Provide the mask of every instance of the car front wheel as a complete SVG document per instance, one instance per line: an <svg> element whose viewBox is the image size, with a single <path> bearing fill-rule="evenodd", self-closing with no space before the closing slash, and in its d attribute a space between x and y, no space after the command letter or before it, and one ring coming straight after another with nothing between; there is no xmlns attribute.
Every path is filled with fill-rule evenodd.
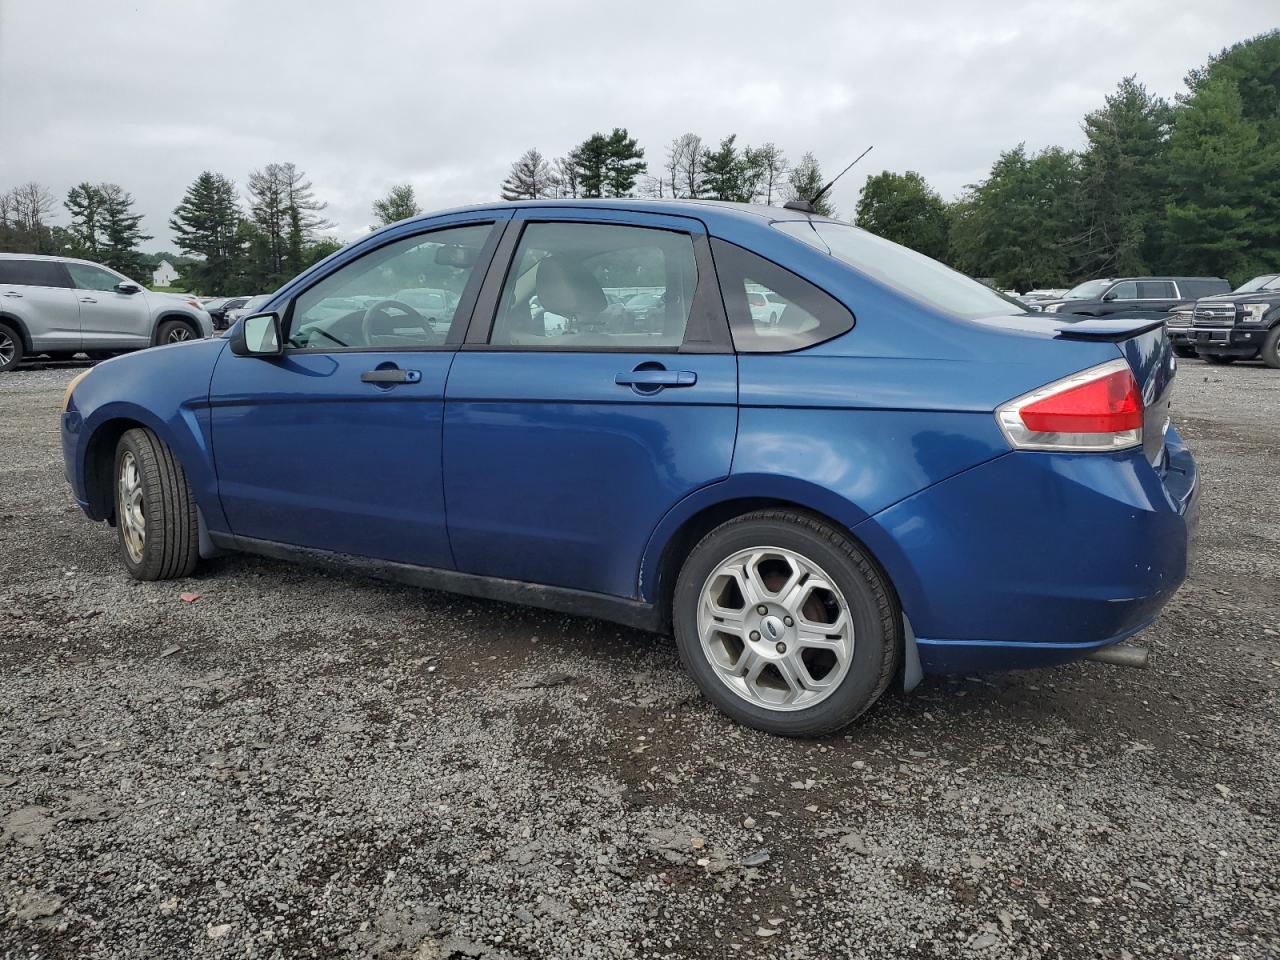
<svg viewBox="0 0 1280 960"><path fill-rule="evenodd" d="M156 336L157 344L161 345L184 342L198 337L196 331L187 323L177 320L170 320L160 324Z"/></svg>
<svg viewBox="0 0 1280 960"><path fill-rule="evenodd" d="M1172 349L1176 356L1183 359L1194 359L1197 355L1195 349L1189 346L1183 345L1174 345Z"/></svg>
<svg viewBox="0 0 1280 960"><path fill-rule="evenodd" d="M1261 358L1268 367L1275 369L1280 369L1280 324L1270 331L1265 339L1260 352Z"/></svg>
<svg viewBox="0 0 1280 960"><path fill-rule="evenodd" d="M183 469L171 451L149 429L138 428L125 431L118 444L114 464L116 526L121 556L129 573L137 579L151 581L187 576L193 571L198 560L198 523L195 502Z"/></svg>
<svg viewBox="0 0 1280 960"><path fill-rule="evenodd" d="M784 736L816 736L842 728L870 708L884 692L896 671L902 646L902 617L894 592L871 559L846 534L816 518L797 511L773 510L751 513L722 524L704 537L689 555L678 578L673 599L674 630L682 661L706 696L724 713L748 726Z"/></svg>

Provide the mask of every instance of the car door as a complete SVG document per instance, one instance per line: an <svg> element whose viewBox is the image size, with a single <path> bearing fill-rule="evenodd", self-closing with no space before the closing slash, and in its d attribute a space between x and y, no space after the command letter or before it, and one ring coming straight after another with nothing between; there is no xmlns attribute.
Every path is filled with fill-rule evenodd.
<svg viewBox="0 0 1280 960"><path fill-rule="evenodd" d="M7 313L21 319L31 339L33 352L58 351L76 352L81 349L79 305L64 263L51 259L0 258L0 315Z"/></svg>
<svg viewBox="0 0 1280 960"><path fill-rule="evenodd" d="M240 537L445 569L453 567L446 534L440 460L442 405L448 369L496 242L495 224L503 215L406 226L355 249L326 272L277 297L287 346L279 358L240 357L224 350L216 364L211 385L213 447L222 505L232 533ZM461 296L448 331L437 328L393 295L401 289L426 286L454 290Z"/></svg>
<svg viewBox="0 0 1280 960"><path fill-rule="evenodd" d="M499 255L489 273L465 343L455 359L446 391L443 464L450 539L459 571L626 597L636 597L639 561L648 538L665 512L690 492L729 475L737 424L737 370L703 225L694 219L602 210L532 208L521 210L509 225ZM650 309L640 324L624 303L639 291L660 294L662 310Z"/></svg>
<svg viewBox="0 0 1280 960"><path fill-rule="evenodd" d="M80 309L80 325L83 350L145 347L151 344L151 315L145 293L139 289L131 293L120 292L115 287L128 279L97 265L69 261L66 266L74 284Z"/></svg>

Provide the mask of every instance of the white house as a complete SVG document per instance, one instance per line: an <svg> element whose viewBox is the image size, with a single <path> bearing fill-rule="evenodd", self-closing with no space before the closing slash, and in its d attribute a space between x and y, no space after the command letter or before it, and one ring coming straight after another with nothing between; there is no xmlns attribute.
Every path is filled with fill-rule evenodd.
<svg viewBox="0 0 1280 960"><path fill-rule="evenodd" d="M178 273L170 262L162 259L153 273L153 286L171 286L178 277Z"/></svg>

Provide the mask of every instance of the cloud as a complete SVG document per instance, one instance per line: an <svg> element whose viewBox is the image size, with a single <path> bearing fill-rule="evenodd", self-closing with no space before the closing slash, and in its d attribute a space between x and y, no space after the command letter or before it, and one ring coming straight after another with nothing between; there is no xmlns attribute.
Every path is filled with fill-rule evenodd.
<svg viewBox="0 0 1280 960"><path fill-rule="evenodd" d="M882 169L917 169L946 196L983 176L998 152L1024 140L1031 147L1081 144L1080 120L1128 73L1167 97L1179 92L1183 74L1225 45L1274 26L1273 0L1218 5L1155 2L865 3L654 2L640 6L582 2L434 4L396 0L194 4L100 0L40 4L0 0L0 187L36 178L60 195L80 179L117 181L134 193L155 247L171 246L167 221L187 184L204 168L222 172L243 185L250 171L270 161L293 161L309 174L344 240L368 229L371 202L395 182L412 182L427 209L493 199L510 162L531 145L554 157L595 131L625 125L641 142L655 171L672 137L694 130L711 143L732 132L744 143L776 142L793 158L810 149L832 173L872 142L876 149L833 193L838 209L851 214L863 178Z"/></svg>

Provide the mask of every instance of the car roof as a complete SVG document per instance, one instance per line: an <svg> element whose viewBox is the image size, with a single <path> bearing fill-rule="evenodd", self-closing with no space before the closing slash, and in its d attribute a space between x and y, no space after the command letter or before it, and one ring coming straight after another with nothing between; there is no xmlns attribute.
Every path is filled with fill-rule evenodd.
<svg viewBox="0 0 1280 960"><path fill-rule="evenodd" d="M696 199L661 199L605 198L601 199L554 199L507 201L496 201L435 211L401 222L401 224L432 220L443 216L493 210L508 210L514 208L537 209L563 209L568 208L644 212L691 217L702 220L708 224L766 220L772 222L806 220L836 222L832 218L777 206Z"/></svg>
<svg viewBox="0 0 1280 960"><path fill-rule="evenodd" d="M83 264L102 268L114 273L120 273L101 263L84 259L65 256L29 253L16 253L0 252L0 259L8 260L15 259L48 261L62 263L72 263Z"/></svg>

